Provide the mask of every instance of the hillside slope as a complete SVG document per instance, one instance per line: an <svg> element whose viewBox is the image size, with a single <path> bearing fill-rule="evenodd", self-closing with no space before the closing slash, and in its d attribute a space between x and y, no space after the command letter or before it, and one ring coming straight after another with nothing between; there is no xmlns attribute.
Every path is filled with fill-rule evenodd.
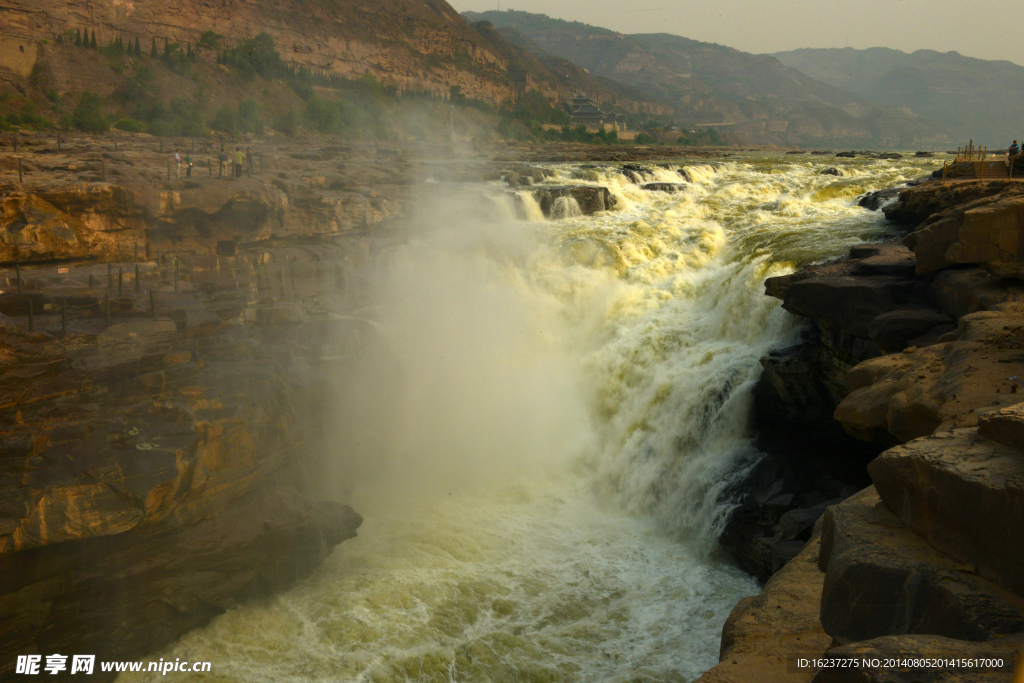
<svg viewBox="0 0 1024 683"><path fill-rule="evenodd" d="M841 144L889 146L925 146L950 140L942 123L900 112L888 111L860 96L816 80L768 56L747 54L734 49L666 34L641 34L627 35L580 23L553 19L544 15L508 11L504 12L464 13L466 19L491 21L513 43L520 34L530 40L519 45L568 59L596 75L627 83L675 108L678 121L692 125L715 125L746 141L781 144Z"/></svg>
<svg viewBox="0 0 1024 683"><path fill-rule="evenodd" d="M432 91L442 94L457 84L468 97L497 103L515 95L506 73L504 60L443 0L312 0L263 0L259 2L196 0L165 2L158 0L136 0L126 3L115 0L9 0L0 16L0 65L28 77L42 40L54 41L59 33L80 28L95 31L101 46L117 35L130 42L138 38L147 51L153 39L162 47L165 41L196 46L205 31L221 34L224 46L235 46L265 31L272 37L285 62L340 76L356 77L369 73L401 88ZM61 89L80 89L80 84L68 81Z"/></svg>
<svg viewBox="0 0 1024 683"><path fill-rule="evenodd" d="M782 63L800 70L815 78L891 107L905 107L919 115L947 120L959 144L973 137L976 143L996 147L1005 147L1012 140L1024 137L1024 128L1013 114L1024 107L1024 67L1011 62L983 60L964 56L954 52L941 53L929 50L920 50L910 54L888 48L846 49L801 49L772 55Z"/></svg>

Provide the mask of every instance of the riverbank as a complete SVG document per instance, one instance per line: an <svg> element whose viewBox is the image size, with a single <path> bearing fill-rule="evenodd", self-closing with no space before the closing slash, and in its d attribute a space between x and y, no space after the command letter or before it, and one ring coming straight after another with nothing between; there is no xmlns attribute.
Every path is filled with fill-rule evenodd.
<svg viewBox="0 0 1024 683"><path fill-rule="evenodd" d="M1024 193L1017 182L957 181L950 185L932 181L905 189L884 210L888 218L913 228L900 242L856 245L846 259L766 280L766 294L781 299L786 309L810 322L803 343L762 359L764 370L758 388L758 414L819 449L817 462L834 462L853 437L867 452L868 487L844 501L823 506L813 541L802 548L793 563L807 569L778 572L757 601L738 604L724 628L722 662L701 681L747 680L746 668L762 665L766 625L776 623L767 597L781 594L777 607L798 614L790 623L808 623L805 634L827 633L834 654L949 656L1003 655L1009 662L1024 642L1024 587L1018 574L1023 562L1014 537L1024 505L1024 391L1024 283L1021 278ZM823 654L825 647L790 642L775 651L776 667L757 680L796 680L795 672L786 668L785 655ZM807 681L895 680L883 668L798 673ZM763 543L777 545L790 529L784 522ZM820 439L822 431L836 436L827 446ZM741 628L747 622L763 624L760 631ZM885 452L871 460L870 448Z"/></svg>

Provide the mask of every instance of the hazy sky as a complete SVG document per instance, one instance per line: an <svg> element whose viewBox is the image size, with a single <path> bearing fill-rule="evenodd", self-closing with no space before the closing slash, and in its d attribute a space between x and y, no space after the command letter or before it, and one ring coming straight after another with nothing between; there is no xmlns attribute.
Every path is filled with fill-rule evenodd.
<svg viewBox="0 0 1024 683"><path fill-rule="evenodd" d="M541 13L567 20L576 20L626 33L664 32L734 47L747 52L764 53L807 47L888 47L910 52L918 49L953 50L972 57L1008 60L1024 66L1024 2L1019 0L500 0L501 8ZM497 9L499 0L448 0L458 11L481 11Z"/></svg>

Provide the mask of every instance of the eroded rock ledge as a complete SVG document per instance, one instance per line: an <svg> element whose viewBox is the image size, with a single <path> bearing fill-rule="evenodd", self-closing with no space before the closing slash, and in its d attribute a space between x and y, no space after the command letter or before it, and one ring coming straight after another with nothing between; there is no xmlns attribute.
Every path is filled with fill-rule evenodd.
<svg viewBox="0 0 1024 683"><path fill-rule="evenodd" d="M1021 278L1024 259L1024 194L1016 182L958 181L952 184L924 183L900 192L899 201L885 210L889 217L917 227L900 244L858 245L846 259L767 281L767 294L782 299L785 309L808 319L810 329L802 344L763 359L764 372L755 395L762 423L791 433L806 451L801 457L827 470L848 447L850 437L883 453L864 460L868 487L850 497L822 505L820 550L814 542L790 549L797 557L774 575L756 604L774 596L813 592L817 622L832 641L831 654L907 654L971 657L977 654L1013 656L1024 644L1024 558L1013 536L1024 522L1024 285ZM1007 680L1009 672L897 672L881 669L830 669L802 675L817 682ZM755 651L762 637L739 629L749 605L739 604L723 634L723 652ZM747 679L730 654L704 677L708 681L738 681ZM765 655L763 680L796 680ZM786 539L785 525L777 522L770 544ZM779 601L779 610L795 610L796 600ZM818 571L808 571L806 560L814 555ZM811 512L802 515L803 524L814 523Z"/></svg>
<svg viewBox="0 0 1024 683"><path fill-rule="evenodd" d="M361 294L354 270L367 254L367 228L398 214L409 198L401 165L381 174L374 160L361 162L358 172L339 171L339 156L324 149L314 163L280 160L278 171L233 181L210 178L165 182L137 176L125 184L50 177L39 160L29 183L1 186L0 246L0 368L0 679L11 673L18 653L89 652L103 659L136 659L245 600L280 590L320 565L337 544L354 536L362 520L352 508L324 498L313 476L325 449L321 432L330 378L344 373L343 360L368 332L358 321L329 315L358 305ZM317 174L327 164L336 175ZM359 185L377 179L374 191Z"/></svg>

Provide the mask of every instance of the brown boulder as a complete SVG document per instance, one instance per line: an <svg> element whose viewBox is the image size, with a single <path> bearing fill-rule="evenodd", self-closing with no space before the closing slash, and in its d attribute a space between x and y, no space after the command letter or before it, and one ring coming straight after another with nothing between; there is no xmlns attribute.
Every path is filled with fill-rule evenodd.
<svg viewBox="0 0 1024 683"><path fill-rule="evenodd" d="M1019 451L1024 450L1024 403L1018 403L1011 406L991 410L978 415L978 434L983 437L1011 447Z"/></svg>
<svg viewBox="0 0 1024 683"><path fill-rule="evenodd" d="M940 216L934 216L905 238L904 243L914 250L917 260L917 273L926 274L961 264L980 264L998 277L1024 278L1024 198L1017 187L1013 190L955 207Z"/></svg>
<svg viewBox="0 0 1024 683"><path fill-rule="evenodd" d="M961 640L982 641L1024 631L1024 601L976 574L973 567L965 566L937 551L888 510L872 486L840 504L829 508L824 517L818 568L825 572L820 611L822 627L839 643L846 644L888 635L915 634L938 635Z"/></svg>
<svg viewBox="0 0 1024 683"><path fill-rule="evenodd" d="M883 210L888 220L909 225L917 225L931 216L979 199L1006 192L1023 193L1024 189L1017 184L1008 180L974 180L944 184L940 182L926 182L901 191L898 202L886 206Z"/></svg>
<svg viewBox="0 0 1024 683"><path fill-rule="evenodd" d="M834 415L848 433L864 440L893 444L928 435L940 428L976 426L978 417L977 411L985 406L1014 404L1024 400L1024 393L1018 393L1024 374L1024 335L1020 328L1024 314L1024 304L998 304L994 310L975 313L961 318L956 340L921 348L908 348L901 353L868 360L854 367L847 376L851 392L837 407Z"/></svg>
<svg viewBox="0 0 1024 683"><path fill-rule="evenodd" d="M958 429L950 432L921 438L886 451L868 465L868 469L880 496L890 510L937 549L958 561L975 567L980 575L1019 595L1024 595L1024 545L1018 542L1019 530L1024 528L1024 455L1018 450L980 437L975 429Z"/></svg>

